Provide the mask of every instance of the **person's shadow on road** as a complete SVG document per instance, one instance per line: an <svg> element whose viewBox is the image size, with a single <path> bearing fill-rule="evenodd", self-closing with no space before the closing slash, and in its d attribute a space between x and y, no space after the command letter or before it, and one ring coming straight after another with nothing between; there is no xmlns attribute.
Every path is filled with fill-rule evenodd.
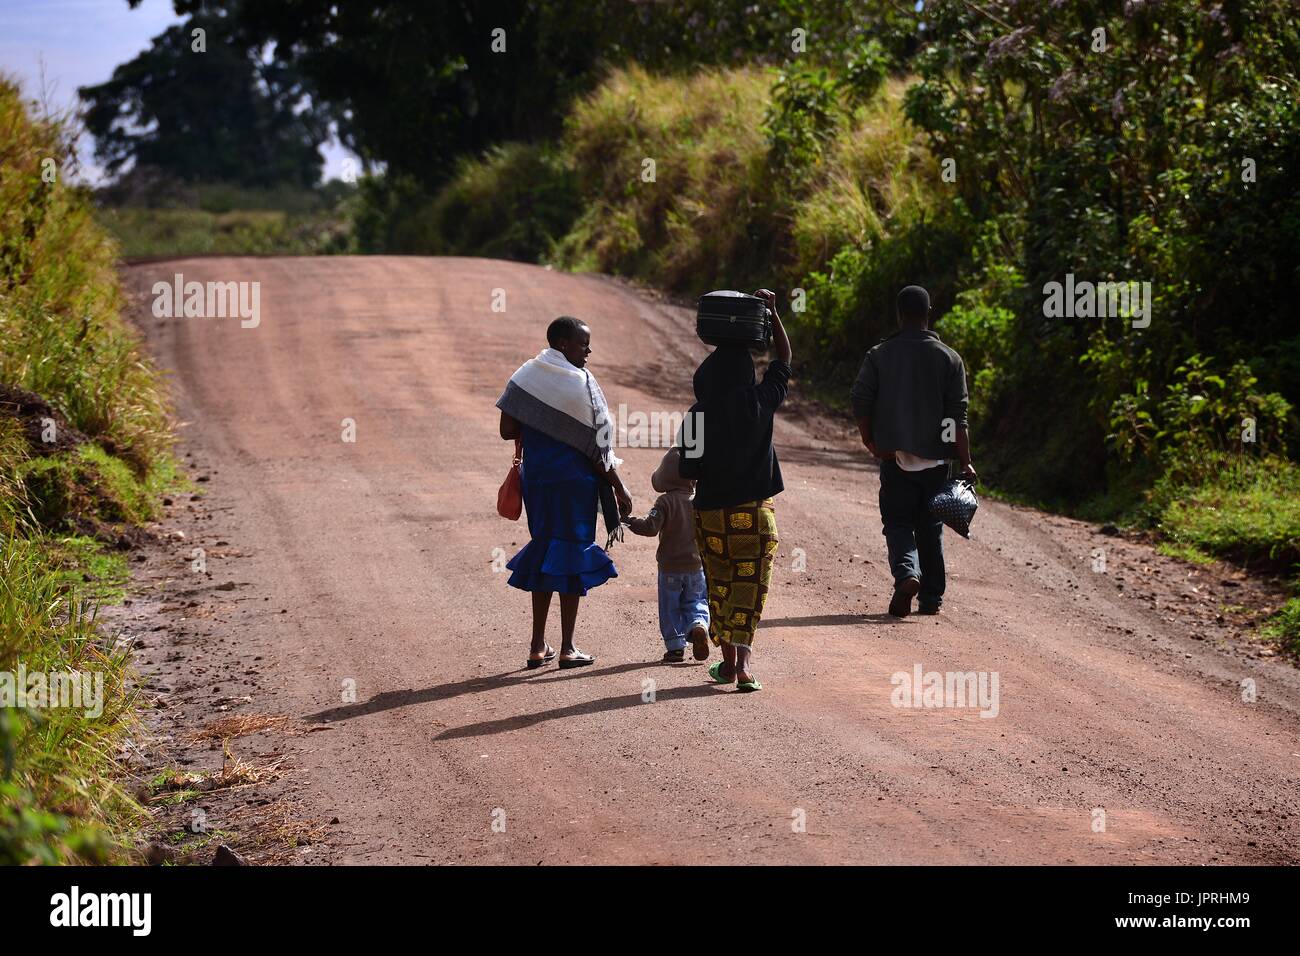
<svg viewBox="0 0 1300 956"><path fill-rule="evenodd" d="M865 614L835 614L780 618L776 619L763 618L759 626L762 629L782 627L826 626L852 624L885 623L900 623L900 619L885 612Z"/></svg>
<svg viewBox="0 0 1300 956"><path fill-rule="evenodd" d="M576 716L606 712L650 704L641 693L632 693L560 707L536 713L485 721L454 728L450 728L435 736L434 741L486 736L529 728L541 723ZM688 699L723 693L713 684L696 685L658 690L653 698L654 702Z"/></svg>
<svg viewBox="0 0 1300 956"><path fill-rule="evenodd" d="M323 724L346 720L397 708L444 700L467 694L490 691L525 683L554 683L559 681L599 675L609 675L656 666L660 662L630 662L624 664L601 667L597 666L561 671L553 664L546 669L531 671L521 668L499 674L465 679L421 689L407 689L382 692L364 701L332 708L304 716L302 721L313 724Z"/></svg>

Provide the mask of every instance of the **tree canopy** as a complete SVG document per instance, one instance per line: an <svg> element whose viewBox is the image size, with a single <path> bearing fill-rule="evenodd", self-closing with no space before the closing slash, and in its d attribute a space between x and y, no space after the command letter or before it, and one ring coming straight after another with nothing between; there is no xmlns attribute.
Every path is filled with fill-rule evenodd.
<svg viewBox="0 0 1300 956"><path fill-rule="evenodd" d="M507 140L531 142L557 135L573 96L593 88L609 65L634 60L654 69L688 69L705 65L784 61L802 46L805 58L833 60L868 35L886 37L900 55L914 40L894 27L912 12L896 3L845 4L840 0L784 0L758 5L749 0L308 0L259 0L255 3L174 0L179 15L219 17L228 44L252 50L269 47L311 81L314 94L330 106L343 143L367 161L431 187L450 177L456 158Z"/></svg>
<svg viewBox="0 0 1300 956"><path fill-rule="evenodd" d="M310 187L319 181L323 161L317 149L329 136L329 115L296 68L233 28L240 6L228 3L223 11L199 11L155 37L147 50L116 68L107 83L79 88L87 130L96 138L95 155L111 176L134 168L159 170L186 182L225 182L254 187L287 184Z"/></svg>

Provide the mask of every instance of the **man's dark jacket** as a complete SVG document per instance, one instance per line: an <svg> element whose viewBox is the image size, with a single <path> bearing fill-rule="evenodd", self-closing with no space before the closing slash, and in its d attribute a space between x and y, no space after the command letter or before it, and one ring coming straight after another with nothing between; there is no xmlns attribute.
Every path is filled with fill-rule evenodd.
<svg viewBox="0 0 1300 956"><path fill-rule="evenodd" d="M900 329L868 351L850 393L855 419L869 418L872 428L872 439L881 456L903 450L919 457L942 460L955 456L955 430L966 425L968 397L964 364L960 356L941 341L937 333L928 329Z"/></svg>

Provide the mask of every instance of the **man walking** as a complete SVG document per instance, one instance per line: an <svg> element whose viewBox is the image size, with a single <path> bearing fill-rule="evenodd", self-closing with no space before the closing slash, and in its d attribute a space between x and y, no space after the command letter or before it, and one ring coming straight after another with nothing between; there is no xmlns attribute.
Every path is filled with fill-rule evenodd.
<svg viewBox="0 0 1300 956"><path fill-rule="evenodd" d="M941 521L929 513L929 502L947 482L949 458L957 457L964 476L974 481L976 473L971 461L967 416L968 397L963 360L930 329L931 310L929 293L920 286L907 286L896 297L899 330L868 351L851 391L852 408L865 446L880 462L880 510L894 587L888 613L901 618L911 613L913 597L918 597L919 613L938 614L946 591Z"/></svg>

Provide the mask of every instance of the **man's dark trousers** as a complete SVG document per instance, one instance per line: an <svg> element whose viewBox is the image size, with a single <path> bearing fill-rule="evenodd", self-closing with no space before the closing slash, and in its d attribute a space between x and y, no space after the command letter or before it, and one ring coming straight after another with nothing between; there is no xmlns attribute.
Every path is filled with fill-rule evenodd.
<svg viewBox="0 0 1300 956"><path fill-rule="evenodd" d="M929 502L941 490L948 478L947 464L915 472L902 470L894 460L886 459L881 462L879 504L891 571L896 585L911 576L922 580L917 603L922 610L936 610L941 606L945 589L945 573L942 540L943 523L929 512Z"/></svg>

